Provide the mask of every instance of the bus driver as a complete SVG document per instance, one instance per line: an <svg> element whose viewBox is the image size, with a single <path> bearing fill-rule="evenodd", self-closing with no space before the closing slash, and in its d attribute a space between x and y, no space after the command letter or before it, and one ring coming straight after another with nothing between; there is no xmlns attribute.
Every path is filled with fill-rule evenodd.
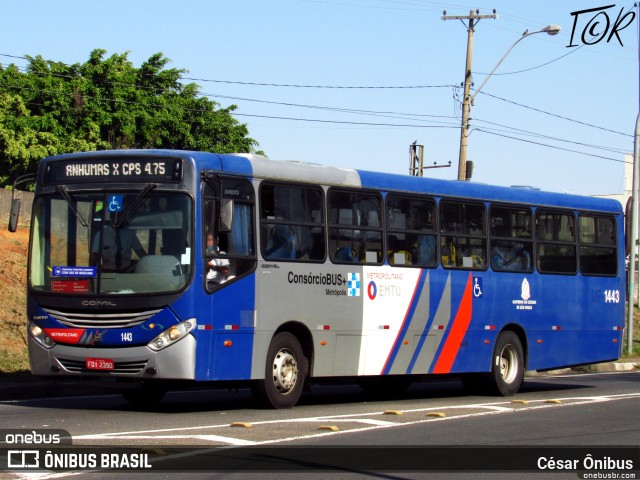
<svg viewBox="0 0 640 480"><path fill-rule="evenodd" d="M210 268L207 274L207 282L219 283L223 283L228 279L230 268L229 270L230 263L228 259L224 258L212 258L207 263ZM223 255L227 252L220 251L218 244L217 237L212 233L207 233L206 254L211 255Z"/></svg>

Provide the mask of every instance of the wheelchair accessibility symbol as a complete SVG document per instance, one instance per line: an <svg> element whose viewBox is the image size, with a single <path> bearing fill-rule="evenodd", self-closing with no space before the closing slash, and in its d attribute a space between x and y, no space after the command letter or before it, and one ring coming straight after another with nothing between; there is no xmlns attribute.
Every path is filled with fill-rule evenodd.
<svg viewBox="0 0 640 480"><path fill-rule="evenodd" d="M473 293L474 297L478 298L482 297L483 294L482 289L482 278L478 277L473 277L474 282L473 287Z"/></svg>
<svg viewBox="0 0 640 480"><path fill-rule="evenodd" d="M111 195L108 199L108 210L113 213L122 211L123 197L122 195Z"/></svg>

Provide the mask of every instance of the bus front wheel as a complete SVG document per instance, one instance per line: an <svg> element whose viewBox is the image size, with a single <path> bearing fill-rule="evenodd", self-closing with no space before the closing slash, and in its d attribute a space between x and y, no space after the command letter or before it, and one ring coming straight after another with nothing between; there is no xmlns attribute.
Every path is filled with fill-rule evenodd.
<svg viewBox="0 0 640 480"><path fill-rule="evenodd" d="M280 409L293 407L301 396L308 370L308 362L296 337L288 332L283 332L276 335L272 340L268 350L264 380L259 380L256 386L256 392L263 403L270 407Z"/></svg>
<svg viewBox="0 0 640 480"><path fill-rule="evenodd" d="M522 344L518 336L513 331L504 331L498 337L495 346L492 360L491 381L492 386L495 393L505 396L513 396L520 388L522 384L524 376L524 356Z"/></svg>

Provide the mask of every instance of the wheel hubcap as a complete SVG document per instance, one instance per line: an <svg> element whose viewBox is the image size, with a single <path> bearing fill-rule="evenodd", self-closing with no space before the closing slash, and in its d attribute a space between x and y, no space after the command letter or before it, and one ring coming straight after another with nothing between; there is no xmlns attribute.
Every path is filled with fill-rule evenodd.
<svg viewBox="0 0 640 480"><path fill-rule="evenodd" d="M275 356L273 366L273 381L278 392L285 394L289 393L296 385L298 372L298 365L296 360L289 350L285 349L281 349Z"/></svg>
<svg viewBox="0 0 640 480"><path fill-rule="evenodd" d="M506 345L502 350L500 354L499 364L500 366L500 374L505 383L510 384L515 380L518 370L518 362L516 350L513 345Z"/></svg>

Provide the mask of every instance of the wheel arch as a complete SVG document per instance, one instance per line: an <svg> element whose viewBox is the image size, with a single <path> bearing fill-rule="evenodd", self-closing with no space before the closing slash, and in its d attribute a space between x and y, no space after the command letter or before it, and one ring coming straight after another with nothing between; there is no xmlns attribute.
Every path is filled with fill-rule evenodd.
<svg viewBox="0 0 640 480"><path fill-rule="evenodd" d="M307 375L310 376L313 369L313 360L314 354L313 337L307 326L300 322L296 321L288 321L280 326L274 333L274 337L278 334L284 332L290 333L296 337L308 362L308 370Z"/></svg>

